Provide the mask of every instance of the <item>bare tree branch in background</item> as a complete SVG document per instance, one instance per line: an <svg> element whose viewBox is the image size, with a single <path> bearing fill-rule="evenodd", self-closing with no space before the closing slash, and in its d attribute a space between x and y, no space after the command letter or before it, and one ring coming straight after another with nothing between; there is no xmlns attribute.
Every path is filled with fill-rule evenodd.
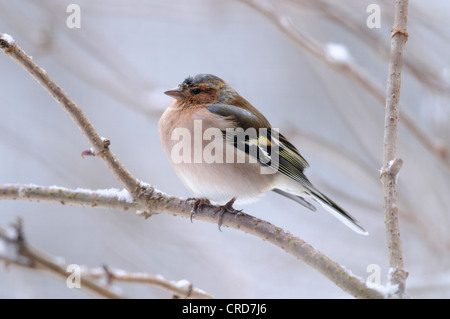
<svg viewBox="0 0 450 319"><path fill-rule="evenodd" d="M335 3L329 3L323 0L309 0L303 1L319 10L328 18L349 30L351 33L357 36L365 43L371 45L376 52L380 52L388 59L390 52L389 48L384 45L379 37L378 38L374 32L367 32L370 30L366 28L361 28L357 21L347 14L343 14ZM432 89L444 94L448 94L450 87L442 81L437 75L437 71L426 61L404 57L404 67L408 70L422 83L431 89ZM426 16L420 15L419 17L426 26L433 29L433 32L437 33L437 29L432 26L426 18ZM391 1L383 2L387 9L391 7ZM389 16L391 15L391 10L381 10ZM298 2L294 1L289 1L294 5L298 5ZM445 38L447 38L444 33L439 33Z"/></svg>
<svg viewBox="0 0 450 319"><path fill-rule="evenodd" d="M279 6L271 6L265 5L259 1L251 0L238 0L262 14L273 23L295 44L303 51L308 53L335 68L353 80L383 105L385 102L385 94L382 88L377 84L366 70L354 62L346 61L337 61L331 58L327 55L325 46L298 30L294 24L289 14L281 11ZM448 171L450 171L450 164L449 151L441 142L436 142L420 127L419 127L409 115L403 112L402 121L407 129L412 133L415 138L439 160ZM415 69L412 70L417 76L420 72ZM349 27L349 23L343 24Z"/></svg>
<svg viewBox="0 0 450 319"><path fill-rule="evenodd" d="M188 280L180 280L176 282L167 280L161 275L151 275L144 273L134 273L106 266L98 268L90 269L83 269L80 275L99 280L105 279L109 284L113 282L120 282L131 283L146 284L159 287L173 293L174 298L210 299L214 297L202 290L194 287Z"/></svg>
<svg viewBox="0 0 450 319"><path fill-rule="evenodd" d="M45 254L31 247L25 240L22 228L22 223L19 219L19 222L7 231L0 228L0 260L4 260L8 264L13 264L33 269L49 271L65 279L68 277L67 268L59 259ZM80 277L80 283L82 287L103 297L107 298L118 299L123 298L122 296L108 287L104 287L100 285L88 278Z"/></svg>
<svg viewBox="0 0 450 319"><path fill-rule="evenodd" d="M65 4L45 1L38 4L40 9L53 13L45 26L40 29L36 29L33 33L25 32L24 38L34 45L33 49L41 53L48 53L54 51L53 59L59 63L69 72L82 79L107 95L116 99L122 104L150 118L159 116L162 112L159 100L155 99L153 92L156 86L126 59L118 50L113 50L114 44L98 34L96 30L91 30L89 36L82 33L72 33L73 40L69 41L63 36L59 36L64 29L57 29L56 25L65 24L64 18L59 13L65 11ZM8 18L15 28L21 28L20 22L24 17L23 13L16 12L11 6L0 4L0 12L4 18ZM83 61L84 67L80 68L77 64L72 62L80 59L80 52L85 57ZM115 63L121 60L120 64Z"/></svg>
<svg viewBox="0 0 450 319"><path fill-rule="evenodd" d="M389 62L389 70L388 74L385 113L385 121L383 155L383 166L381 175L381 179L383 187L384 205L386 232L389 255L389 262L391 269L391 284L398 285L398 290L395 296L401 298L405 296L405 283L408 274L404 267L402 247L398 217L397 190L397 177L403 161L397 157L398 142L399 105L401 85L401 71L403 63L403 52L408 36L407 32L408 0L396 0L394 24L391 35L391 54Z"/></svg>
<svg viewBox="0 0 450 319"><path fill-rule="evenodd" d="M133 273L122 270L112 268L105 266L100 268L90 269L80 265L80 271L78 275L79 287L104 298L116 299L125 298L123 294L119 292L117 288L111 285L114 281L119 282L123 282L145 284L160 287L174 294L174 297L209 299L214 297L196 288L186 280L181 280L177 282L168 281L160 275L152 276L145 273ZM11 226L7 230L0 228L0 260L4 260L8 264L12 264L36 270L43 270L57 275L65 280L69 280L70 270L69 266L63 262L61 258L50 256L30 246L25 239L22 227L22 223L20 219L16 224Z"/></svg>
<svg viewBox="0 0 450 319"><path fill-rule="evenodd" d="M168 196L158 191L151 186L141 182L133 177L113 153L109 149L109 140L102 138L84 115L82 111L62 89L55 83L51 79L46 72L35 63L14 41L10 36L0 33L0 48L26 70L38 83L42 85L70 116L91 144L94 154L102 159L114 175L124 186L138 204L144 206L147 214L158 213L165 213L187 217L191 216L192 203L177 197ZM317 270L342 289L352 295L359 298L381 298L385 296L377 290L369 287L360 279L304 241L267 222L244 213L238 215L224 214L222 225L234 228L256 236L269 242L281 248ZM205 206L202 210L196 213L195 218L217 224L216 206Z"/></svg>

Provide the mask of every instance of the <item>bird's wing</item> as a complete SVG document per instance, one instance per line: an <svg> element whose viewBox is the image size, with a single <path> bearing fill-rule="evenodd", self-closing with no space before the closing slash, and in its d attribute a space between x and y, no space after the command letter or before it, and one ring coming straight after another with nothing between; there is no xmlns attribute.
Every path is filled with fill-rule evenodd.
<svg viewBox="0 0 450 319"><path fill-rule="evenodd" d="M245 135L233 134L231 132L223 131L225 139L231 144L255 158L262 164L272 168L298 182L305 187L305 195L317 202L337 218L352 229L360 234L367 235L367 231L359 224L360 223L330 199L316 189L309 181L303 173L304 169L309 166L305 159L301 156L297 149L282 135L276 130L271 128L248 110L231 105L221 104L214 104L207 107L210 112L226 118L235 122L235 127L239 127L243 129ZM296 201L297 202L314 211L315 207L307 202L303 197L296 194L292 194L276 188L274 191ZM252 135L249 128L254 128L255 130Z"/></svg>
<svg viewBox="0 0 450 319"><path fill-rule="evenodd" d="M225 104L212 104L206 108L213 113L231 119L235 122L237 128L242 128L244 135L235 134L239 131L233 128L227 132L223 132L227 140L237 148L244 151L251 156L256 158L262 164L274 168L283 174L295 180L308 185L310 184L308 180L303 173L304 169L309 166L306 160L301 156L299 152L278 130L268 127L256 116L246 109L231 105Z"/></svg>

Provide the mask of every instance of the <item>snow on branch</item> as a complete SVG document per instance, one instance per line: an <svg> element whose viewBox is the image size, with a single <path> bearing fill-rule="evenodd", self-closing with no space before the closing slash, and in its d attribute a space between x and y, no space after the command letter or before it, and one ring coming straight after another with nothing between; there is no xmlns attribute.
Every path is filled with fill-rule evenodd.
<svg viewBox="0 0 450 319"><path fill-rule="evenodd" d="M123 189L121 190L113 188L109 189L92 190L79 188L75 189L71 189L55 186L49 186L49 187L32 184L4 184L0 186L0 198L12 200L23 199L30 201L39 201L59 203L65 205L75 205L93 207L116 209L126 210L131 209L137 209L137 204L127 190Z"/></svg>
<svg viewBox="0 0 450 319"><path fill-rule="evenodd" d="M154 285L173 293L174 298L211 299L213 297L202 290L194 287L190 281L184 279L177 281L171 281L166 279L161 275L150 275L142 272L134 273L119 269L115 269L108 266L101 267L88 269L90 268L83 267L80 275L99 280L105 280L109 284L116 282L123 282Z"/></svg>

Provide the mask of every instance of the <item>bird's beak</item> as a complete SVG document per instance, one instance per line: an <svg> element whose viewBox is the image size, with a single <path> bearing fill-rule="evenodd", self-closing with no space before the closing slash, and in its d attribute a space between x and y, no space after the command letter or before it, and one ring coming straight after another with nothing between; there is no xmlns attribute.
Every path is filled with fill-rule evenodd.
<svg viewBox="0 0 450 319"><path fill-rule="evenodd" d="M186 96L185 95L182 90L179 89L179 88L175 88L164 92L164 94L165 94L178 100L184 100Z"/></svg>

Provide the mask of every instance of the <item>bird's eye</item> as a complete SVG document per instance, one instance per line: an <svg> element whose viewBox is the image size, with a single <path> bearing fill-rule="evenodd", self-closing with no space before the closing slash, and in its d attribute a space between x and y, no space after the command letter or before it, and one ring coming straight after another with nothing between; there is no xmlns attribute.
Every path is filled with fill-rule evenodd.
<svg viewBox="0 0 450 319"><path fill-rule="evenodd" d="M198 88L195 88L191 90L192 94L196 95L200 93L202 91Z"/></svg>

